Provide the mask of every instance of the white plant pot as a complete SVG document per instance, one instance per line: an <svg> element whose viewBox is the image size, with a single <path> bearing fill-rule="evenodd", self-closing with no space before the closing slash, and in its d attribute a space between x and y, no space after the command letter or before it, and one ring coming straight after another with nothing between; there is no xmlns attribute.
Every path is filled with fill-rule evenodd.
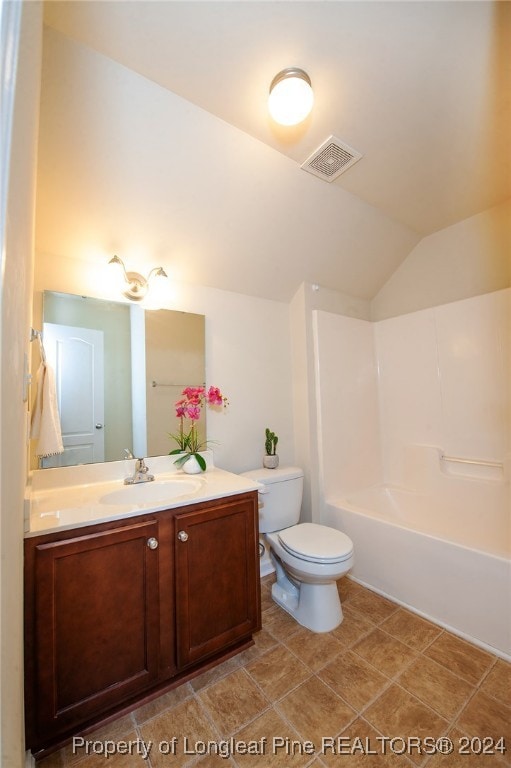
<svg viewBox="0 0 511 768"><path fill-rule="evenodd" d="M183 471L187 474L197 474L203 472L203 471L197 460L195 456L190 456L190 458L186 460L182 466Z"/></svg>
<svg viewBox="0 0 511 768"><path fill-rule="evenodd" d="M278 467L279 463L279 456L275 454L276 455L263 455L263 467L270 469L274 469Z"/></svg>

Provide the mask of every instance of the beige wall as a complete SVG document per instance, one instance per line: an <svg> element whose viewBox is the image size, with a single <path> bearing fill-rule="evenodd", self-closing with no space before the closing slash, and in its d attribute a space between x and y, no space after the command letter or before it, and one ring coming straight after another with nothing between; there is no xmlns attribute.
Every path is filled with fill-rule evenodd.
<svg viewBox="0 0 511 768"><path fill-rule="evenodd" d="M511 200L504 204L488 210L435 233L421 240L374 298L371 305L371 316L374 321L506 288L511 285Z"/></svg>
<svg viewBox="0 0 511 768"><path fill-rule="evenodd" d="M22 398L24 357L29 352L30 300L32 274L33 226L41 46L42 9L39 3L23 3L19 56L16 85L7 206L7 225L5 235L1 303L1 446L0 479L1 515L0 526L1 558L0 652L1 708L0 730L1 765L7 768L18 768L24 764L23 709L23 590L23 504L27 460L26 429L27 407Z"/></svg>

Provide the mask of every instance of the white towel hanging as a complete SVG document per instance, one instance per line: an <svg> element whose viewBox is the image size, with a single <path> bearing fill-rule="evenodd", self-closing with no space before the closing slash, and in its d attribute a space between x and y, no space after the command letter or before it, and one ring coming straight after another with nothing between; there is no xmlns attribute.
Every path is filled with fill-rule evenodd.
<svg viewBox="0 0 511 768"><path fill-rule="evenodd" d="M37 395L32 415L31 430L31 437L37 440L36 455L41 458L64 453L61 430L60 418L58 408L56 387L54 370L46 362L42 360L37 373Z"/></svg>

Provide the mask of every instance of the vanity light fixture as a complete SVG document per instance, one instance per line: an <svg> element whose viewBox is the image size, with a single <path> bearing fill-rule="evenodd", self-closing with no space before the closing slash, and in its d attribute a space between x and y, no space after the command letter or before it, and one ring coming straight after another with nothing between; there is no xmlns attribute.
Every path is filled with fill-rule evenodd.
<svg viewBox="0 0 511 768"><path fill-rule="evenodd" d="M278 124L289 126L297 124L303 121L311 111L314 101L314 97L309 76L304 70L296 67L289 67L278 73L271 82L268 103L269 113Z"/></svg>
<svg viewBox="0 0 511 768"><path fill-rule="evenodd" d="M108 263L112 271L115 270L118 274L122 294L132 301L139 302L143 300L151 288L151 295L156 294L161 295L167 286L167 282L163 283L163 280L168 281L168 276L162 267L153 268L146 279L139 273L127 271L123 262L118 256L114 255Z"/></svg>

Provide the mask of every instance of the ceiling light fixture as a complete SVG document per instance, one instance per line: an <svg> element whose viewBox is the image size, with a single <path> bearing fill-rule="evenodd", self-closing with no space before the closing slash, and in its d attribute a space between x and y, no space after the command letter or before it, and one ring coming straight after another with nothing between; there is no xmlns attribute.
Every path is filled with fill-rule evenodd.
<svg viewBox="0 0 511 768"><path fill-rule="evenodd" d="M144 278L141 274L127 271L123 262L118 256L114 255L108 263L111 270L116 272L116 282L120 282L120 289L123 295L132 301L139 302L145 298L150 287L152 296L157 293L160 297L167 287L168 283L168 276L162 267L153 268L149 273L148 277Z"/></svg>
<svg viewBox="0 0 511 768"><path fill-rule="evenodd" d="M314 97L309 76L305 71L296 67L289 67L278 73L271 82L268 103L269 113L278 124L289 126L297 124L303 121L311 111L314 101Z"/></svg>

